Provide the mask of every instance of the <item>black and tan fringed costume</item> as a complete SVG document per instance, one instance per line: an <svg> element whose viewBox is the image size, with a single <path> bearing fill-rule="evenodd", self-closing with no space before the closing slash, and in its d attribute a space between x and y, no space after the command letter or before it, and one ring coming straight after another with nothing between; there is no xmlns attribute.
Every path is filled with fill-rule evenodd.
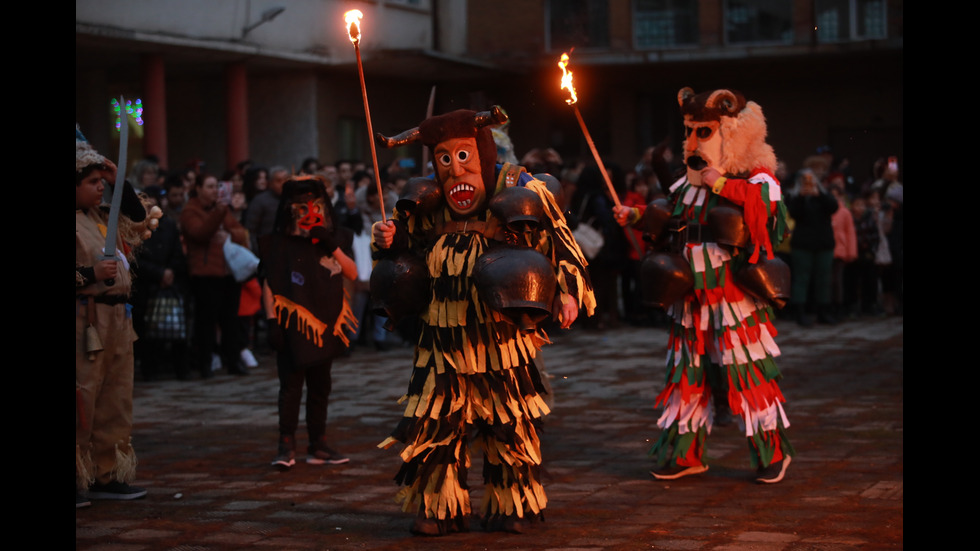
<svg viewBox="0 0 980 551"><path fill-rule="evenodd" d="M451 138L476 138L488 199L515 185L532 191L543 207L540 226L521 233L512 232L484 205L465 217L450 206L451 190L434 207L406 212L400 201L395 210L396 237L391 247L379 251L381 257L412 251L419 254L429 275L423 291L430 298L419 314L421 325L408 392L399 402L405 404L404 417L382 447L404 443L401 457L404 462L395 479L404 486L397 496L405 511L419 513L411 531L429 536L467 530L471 509L466 479L470 461L470 448L483 455L484 493L480 511L487 529L520 531L523 521L538 519L548 503L541 481L541 449L535 420L548 413L540 371L534 361L540 347L550 341L542 329L521 327L488 303L487 291L476 284L474 270L481 256L500 247L532 248L548 260L556 283L552 301L572 301L591 316L595 305L584 258L547 186L514 165L497 165L490 128L473 122L487 113L458 111L428 119L407 134L431 148ZM448 189L437 170L435 183ZM388 147L398 144L388 138L378 137Z"/></svg>

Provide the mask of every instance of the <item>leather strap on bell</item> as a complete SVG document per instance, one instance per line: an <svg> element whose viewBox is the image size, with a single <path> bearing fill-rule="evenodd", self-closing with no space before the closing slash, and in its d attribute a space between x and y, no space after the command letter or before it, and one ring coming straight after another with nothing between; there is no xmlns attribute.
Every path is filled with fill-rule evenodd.
<svg viewBox="0 0 980 551"><path fill-rule="evenodd" d="M494 218L487 221L473 220L458 221L454 220L450 220L442 223L436 229L436 235L439 236L450 233L479 233L483 235L488 239L502 241L506 240L505 233Z"/></svg>
<svg viewBox="0 0 980 551"><path fill-rule="evenodd" d="M714 233L710 226L699 224L689 223L679 230L684 242L690 244L700 244L706 242L711 242L715 241Z"/></svg>
<svg viewBox="0 0 980 551"><path fill-rule="evenodd" d="M96 302L93 300L82 301L86 309L86 317L87 321L90 326L94 325L96 320Z"/></svg>
<svg viewBox="0 0 980 551"><path fill-rule="evenodd" d="M102 304L114 306L127 303L129 298L128 295L113 294L115 295L77 295L77 298L84 304Z"/></svg>
<svg viewBox="0 0 980 551"><path fill-rule="evenodd" d="M497 182L497 189L499 190L505 187L514 187L520 180L521 174L526 171L522 166L509 163L505 163L502 167Z"/></svg>

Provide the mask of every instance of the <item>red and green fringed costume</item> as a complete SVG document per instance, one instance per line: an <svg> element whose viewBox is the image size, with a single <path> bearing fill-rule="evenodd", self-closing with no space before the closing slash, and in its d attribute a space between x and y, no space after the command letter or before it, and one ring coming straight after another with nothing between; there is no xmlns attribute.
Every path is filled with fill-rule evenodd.
<svg viewBox="0 0 980 551"><path fill-rule="evenodd" d="M706 436L711 432L714 414L712 391L727 388L728 405L745 430L753 468L764 467L794 453L785 433L790 424L782 407L784 399L777 382L781 377L774 359L781 353L774 340L773 311L768 304L745 293L736 283L733 275L740 265L756 262L762 254L770 258L785 232L785 213L779 182L767 169L757 169L746 178L721 178L711 187L696 187L683 178L671 187L675 215L693 224L705 224L707 214L723 197L741 206L750 237L748 250L731 251L713 242L687 242L682 253L689 262L695 277L695 289L668 310L673 320L668 345L666 386L657 398L655 406L664 408L657 425L664 431L649 453L657 457L660 465L687 467L703 465Z"/></svg>

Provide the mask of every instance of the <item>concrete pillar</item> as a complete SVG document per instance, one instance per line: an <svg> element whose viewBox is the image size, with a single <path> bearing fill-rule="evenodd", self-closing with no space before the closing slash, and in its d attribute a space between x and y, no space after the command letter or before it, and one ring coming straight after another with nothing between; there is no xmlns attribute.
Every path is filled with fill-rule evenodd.
<svg viewBox="0 0 980 551"><path fill-rule="evenodd" d="M165 74L165 68L162 56L153 54L142 55L141 64L144 111L142 116L144 120L144 154L157 155L162 167L169 167L167 142Z"/></svg>
<svg viewBox="0 0 980 551"><path fill-rule="evenodd" d="M230 169L234 168L236 164L249 158L248 112L247 81L246 69L243 63L235 63L227 66L225 71L226 89L226 131L227 137L226 148L226 159Z"/></svg>

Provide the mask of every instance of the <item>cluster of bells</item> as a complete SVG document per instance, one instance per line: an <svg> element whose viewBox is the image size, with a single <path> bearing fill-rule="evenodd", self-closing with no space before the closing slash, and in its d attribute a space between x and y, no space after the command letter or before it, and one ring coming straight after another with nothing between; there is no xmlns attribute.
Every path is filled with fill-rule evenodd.
<svg viewBox="0 0 980 551"><path fill-rule="evenodd" d="M712 241L732 252L746 249L750 243L750 237L742 209L733 203L724 199L708 212L704 225L690 226L672 215L672 210L666 198L658 198L647 206L642 223L644 238L655 252L648 254L641 263L640 285L644 301L648 306L667 308L692 291L695 283L689 261L682 256L680 249L685 242ZM790 270L788 265L777 257L769 259L763 252L756 263L746 265L735 271L733 277L742 290L757 299L768 302L778 308L783 308L790 297Z"/></svg>
<svg viewBox="0 0 980 551"><path fill-rule="evenodd" d="M550 261L536 250L518 242L500 241L478 258L473 271L474 283L481 298L488 306L525 331L533 330L550 316L557 285L556 277ZM681 245L689 240L690 229L673 216L668 200L661 198L651 202L646 209L643 222L644 238L654 250L644 258L641 265L641 288L645 304L652 307L667 308L694 290L694 276L689 263L680 252ZM372 272L371 283L374 312L388 318L389 329L401 320L419 314L428 307L429 293L428 269L423 258L413 252L406 251L379 261ZM488 205L492 215L501 222L509 235L523 235L540 227L544 218L544 207L536 192L517 186L504 189L493 196ZM736 283L748 294L782 308L789 297L789 267L779 258L768 259L763 253L757 263L747 265L735 274ZM740 207L730 202L712 208L704 226L697 229L711 235L710 240L732 250L743 249L749 245L749 233ZM436 211L442 204L442 190L434 180L426 178L412 178L396 205L398 210L411 216ZM537 174L556 197L561 191L560 184L549 174Z"/></svg>
<svg viewBox="0 0 980 551"><path fill-rule="evenodd" d="M520 239L498 241L479 257L473 269L474 283L483 302L523 330L531 331L551 315L551 305L556 292L557 282L553 267L546 257L534 249L520 244ZM374 312L387 317L389 329L401 320L418 314L428 307L429 293L428 269L423 258L411 251L406 251L380 260L373 269L370 282ZM509 187L494 195L489 204L490 214L503 223L505 234L519 236L540 228L544 215L544 207L536 193L524 187ZM432 212L442 206L442 190L434 180L426 178L412 178L395 206L399 211L411 216Z"/></svg>

